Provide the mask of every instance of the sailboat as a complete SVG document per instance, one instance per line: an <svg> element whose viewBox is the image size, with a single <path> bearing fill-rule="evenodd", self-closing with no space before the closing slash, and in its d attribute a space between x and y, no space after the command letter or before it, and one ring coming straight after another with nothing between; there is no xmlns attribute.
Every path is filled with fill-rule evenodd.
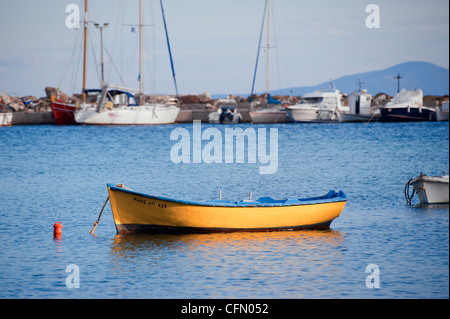
<svg viewBox="0 0 450 319"><path fill-rule="evenodd" d="M75 111L80 108L88 105L86 102L86 96L87 92L86 87L86 58L87 28L88 24L87 17L87 8L88 10L87 0L85 0L84 29L84 37L83 60L83 78L82 99L82 103L77 103L73 104L69 103L64 103L59 97L52 96L51 101L51 106L54 118L57 125L73 125L77 124L74 117Z"/></svg>
<svg viewBox="0 0 450 319"><path fill-rule="evenodd" d="M254 76L250 98L250 109L249 114L251 118L253 123L287 123L291 122L284 108L280 106L281 102L272 98L270 94L270 23L270 14L271 4L270 0L266 0L264 11L263 20L261 28L259 43L255 69ZM267 12L267 106L262 108L255 109L253 103L252 105L252 100L257 69L262 36L266 10Z"/></svg>
<svg viewBox="0 0 450 319"><path fill-rule="evenodd" d="M98 103L81 109L75 112L75 118L76 122L81 124L102 125L140 125L163 124L170 124L174 123L179 111L176 100L172 100L167 103L147 103L139 105L135 96L130 89L108 84L103 86Z"/></svg>
<svg viewBox="0 0 450 319"><path fill-rule="evenodd" d="M80 124L103 125L143 125L170 124L174 123L180 110L175 101L173 100L168 103L142 103L143 93L143 34L142 30L143 24L143 15L142 0L139 1L139 48L140 46L139 63L140 75L139 77L140 87L139 91L140 101L138 101L130 89L113 86L108 84L103 85L101 94L96 105L88 107L81 108L75 112L75 121ZM164 13L163 4L160 0L166 34L175 86L177 91L175 75Z"/></svg>

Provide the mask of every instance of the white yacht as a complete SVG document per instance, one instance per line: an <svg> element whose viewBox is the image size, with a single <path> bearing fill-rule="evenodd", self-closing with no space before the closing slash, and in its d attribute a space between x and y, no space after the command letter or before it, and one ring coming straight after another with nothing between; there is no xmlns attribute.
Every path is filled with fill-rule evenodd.
<svg viewBox="0 0 450 319"><path fill-rule="evenodd" d="M312 93L308 93L303 96L298 104L287 107L286 112L293 122L337 122L339 117L339 112L349 112L349 106L343 106L341 102L342 94L336 89L325 89L323 90L319 90Z"/></svg>

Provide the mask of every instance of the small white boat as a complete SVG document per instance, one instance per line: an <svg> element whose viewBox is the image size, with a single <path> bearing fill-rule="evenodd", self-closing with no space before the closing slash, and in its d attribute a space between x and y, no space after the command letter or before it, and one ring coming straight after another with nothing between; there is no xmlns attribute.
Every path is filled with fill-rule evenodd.
<svg viewBox="0 0 450 319"><path fill-rule="evenodd" d="M349 95L348 99L349 103L349 112L339 112L338 114L339 122L366 122L379 119L380 114L379 107L371 107L372 95L368 93L366 89L360 89L356 91Z"/></svg>
<svg viewBox="0 0 450 319"><path fill-rule="evenodd" d="M0 126L11 126L12 120L12 112L0 112Z"/></svg>
<svg viewBox="0 0 450 319"><path fill-rule="evenodd" d="M341 102L342 95L338 90L329 88L331 89L319 90L312 93L308 93L303 96L298 104L287 107L286 112L293 122L299 123L306 122L337 122L339 117L340 112L349 113L349 106L343 106Z"/></svg>
<svg viewBox="0 0 450 319"><path fill-rule="evenodd" d="M437 107L437 121L449 121L449 101L444 101L441 106Z"/></svg>
<svg viewBox="0 0 450 319"><path fill-rule="evenodd" d="M224 124L235 124L241 122L242 118L241 114L237 110L237 102L233 99L220 99L215 102L214 106L216 109L216 111L210 112L208 116L209 123Z"/></svg>
<svg viewBox="0 0 450 319"><path fill-rule="evenodd" d="M420 205L425 204L440 204L449 203L449 175L445 175L445 173L441 176L428 176L421 173L418 177L410 179L405 186L405 197L408 204L411 204L412 199L415 193L417 193L420 201ZM411 185L413 187L413 191L411 195L409 189Z"/></svg>

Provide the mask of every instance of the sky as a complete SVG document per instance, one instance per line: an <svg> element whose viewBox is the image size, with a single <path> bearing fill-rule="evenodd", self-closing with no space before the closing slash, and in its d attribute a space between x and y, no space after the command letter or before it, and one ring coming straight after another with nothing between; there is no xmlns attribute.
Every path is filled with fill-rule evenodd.
<svg viewBox="0 0 450 319"><path fill-rule="evenodd" d="M449 0L313 0L271 0L270 85L271 90L300 86L311 86L347 75L384 69L403 62L416 61L429 62L449 69ZM179 94L237 94L247 97L251 91L256 61L265 0L163 0ZM80 19L84 20L84 1L76 0L0 0L0 91L15 96L32 95L38 97L45 96L45 86L58 87L68 94L80 93L82 85L82 49L83 29L68 28L65 21L72 12L65 9L72 3L80 8ZM139 89L138 32L132 32L132 26L139 23L139 0L88 0L87 88L100 88L100 31L93 23L110 23L103 30L104 75L108 83ZM144 32L144 69L142 78L145 94L175 94L174 86L159 0L143 0ZM255 92L267 91L267 31L264 27L255 86ZM367 28L366 21L373 12L365 12L369 4L376 4L379 9L379 28Z"/></svg>

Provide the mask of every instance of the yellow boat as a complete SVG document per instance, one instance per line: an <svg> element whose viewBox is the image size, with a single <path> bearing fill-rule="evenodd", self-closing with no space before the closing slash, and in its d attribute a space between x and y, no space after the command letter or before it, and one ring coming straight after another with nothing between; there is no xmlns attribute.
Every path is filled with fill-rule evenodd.
<svg viewBox="0 0 450 319"><path fill-rule="evenodd" d="M179 200L155 196L137 192L125 187L121 184L107 184L108 191L115 224L118 233L157 232L225 232L248 231L280 231L306 229L328 229L333 220L339 216L344 207L347 200L346 195L341 191L337 192L331 191L324 196L300 199L291 198L280 200L275 200L269 197L262 197L257 200L230 201L221 199L202 202Z"/></svg>

